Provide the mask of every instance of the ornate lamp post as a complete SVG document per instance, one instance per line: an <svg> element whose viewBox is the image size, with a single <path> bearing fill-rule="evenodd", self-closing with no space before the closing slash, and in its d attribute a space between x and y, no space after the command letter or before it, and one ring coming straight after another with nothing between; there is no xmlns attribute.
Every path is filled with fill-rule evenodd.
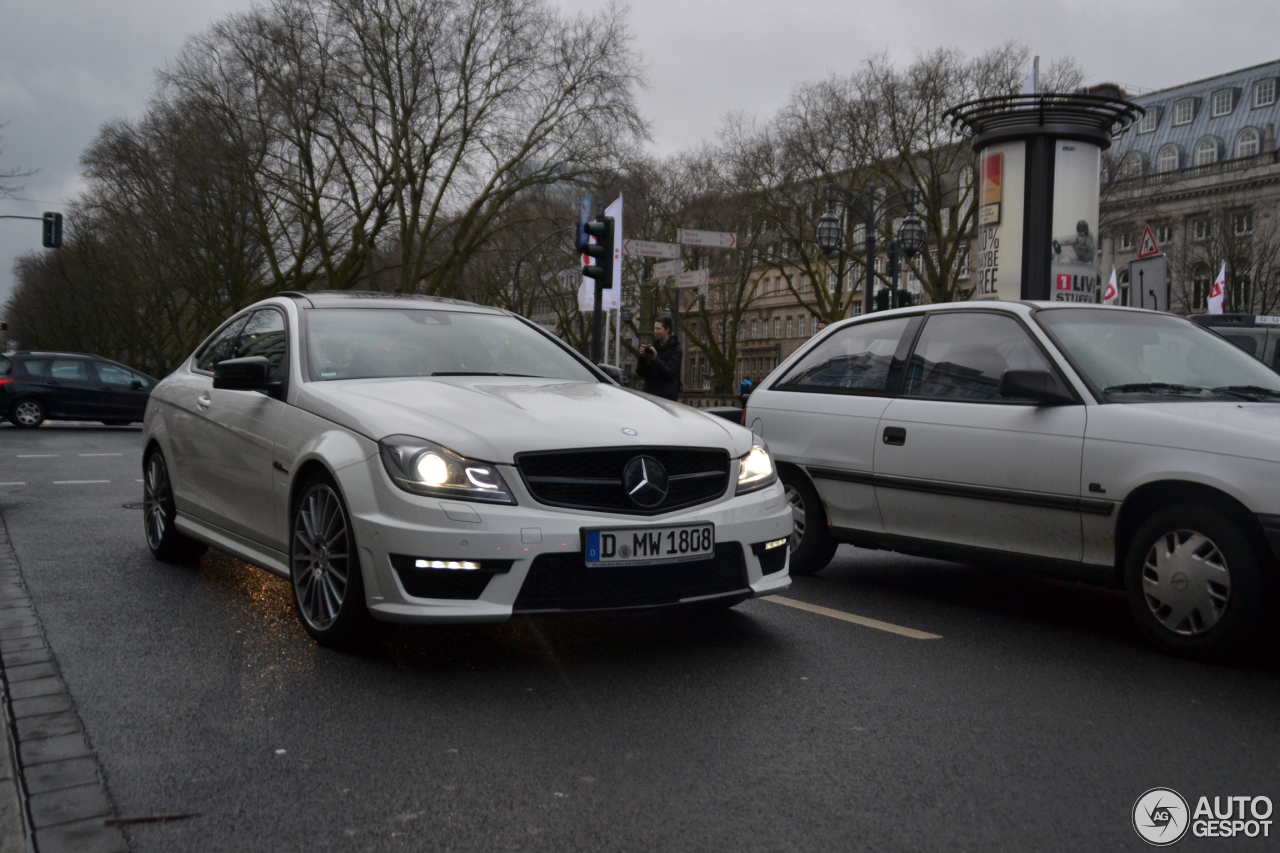
<svg viewBox="0 0 1280 853"><path fill-rule="evenodd" d="M836 202L844 205L851 215L861 220L865 230L866 275L864 289L864 314L874 311L873 295L875 274L876 237L878 227L885 217L899 211L910 211L918 204L919 194L917 190L907 190L881 195L873 185L862 191L851 191L828 184L822 192L828 208L818 221L815 238L820 249L829 257L839 250L843 236L843 229L839 218L834 209ZM913 254L923 246L925 235L923 222L912 213L902 225L907 228L907 221L912 221L909 237L914 247ZM905 236L900 229L899 242Z"/></svg>

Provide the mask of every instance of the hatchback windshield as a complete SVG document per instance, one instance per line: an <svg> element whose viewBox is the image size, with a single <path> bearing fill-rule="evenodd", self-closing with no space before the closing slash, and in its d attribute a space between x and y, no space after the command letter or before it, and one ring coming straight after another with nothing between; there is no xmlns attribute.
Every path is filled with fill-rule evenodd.
<svg viewBox="0 0 1280 853"><path fill-rule="evenodd" d="M309 373L313 380L423 376L522 376L599 382L589 369L555 343L513 316L434 310L355 309L314 309L306 311Z"/></svg>
<svg viewBox="0 0 1280 853"><path fill-rule="evenodd" d="M1108 400L1129 401L1157 398L1188 400L1219 399L1280 400L1280 376L1229 342L1184 319L1174 316L1105 309L1056 309L1039 311L1035 316L1089 380Z"/></svg>

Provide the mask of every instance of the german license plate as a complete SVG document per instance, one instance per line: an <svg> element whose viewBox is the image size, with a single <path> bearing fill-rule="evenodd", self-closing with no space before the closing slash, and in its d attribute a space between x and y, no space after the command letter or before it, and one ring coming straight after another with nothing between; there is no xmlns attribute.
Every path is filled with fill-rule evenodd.
<svg viewBox="0 0 1280 853"><path fill-rule="evenodd" d="M703 560L713 557L715 548L714 525L710 523L693 523L681 525L637 528L617 528L584 530L586 562L587 567L602 567L619 565L640 566L674 562L685 562Z"/></svg>

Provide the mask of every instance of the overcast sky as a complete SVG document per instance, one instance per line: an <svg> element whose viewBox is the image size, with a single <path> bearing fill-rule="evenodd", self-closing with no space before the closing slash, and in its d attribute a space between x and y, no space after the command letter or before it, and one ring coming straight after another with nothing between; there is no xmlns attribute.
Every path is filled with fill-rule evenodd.
<svg viewBox="0 0 1280 853"><path fill-rule="evenodd" d="M653 124L657 153L669 153L713 137L723 114L741 109L765 118L781 105L796 82L850 70L871 53L887 49L899 63L939 46L955 46L972 55L1014 38L1047 60L1074 55L1092 82L1112 81L1138 91L1157 89L1280 58L1280 1L1268 0L987 0L974 3L922 0L867 3L848 0L644 0L633 5L629 18L651 82L639 102ZM177 53L186 38L228 12L249 8L250 0L1 0L0 5L0 119L9 121L1 139L0 168L34 168L20 200L0 199L0 214L39 216L44 210L59 210L79 190L78 158L105 120L140 115L152 89L154 71ZM14 257L40 247L40 223L0 219L0 306L10 289ZM600 0L563 0L560 7L573 12L600 9Z"/></svg>

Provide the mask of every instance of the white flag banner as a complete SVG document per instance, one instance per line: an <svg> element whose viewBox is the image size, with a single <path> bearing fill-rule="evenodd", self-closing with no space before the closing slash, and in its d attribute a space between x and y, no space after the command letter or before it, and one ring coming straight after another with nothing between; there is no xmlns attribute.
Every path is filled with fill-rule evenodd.
<svg viewBox="0 0 1280 853"><path fill-rule="evenodd" d="M1225 272L1227 263L1223 262L1220 273L1209 291L1207 303L1209 314L1220 314L1224 313L1224 300L1226 283Z"/></svg>
<svg viewBox="0 0 1280 853"><path fill-rule="evenodd" d="M1112 272L1104 293L1103 304L1108 305L1116 305L1119 297L1117 275L1116 268L1113 266Z"/></svg>

